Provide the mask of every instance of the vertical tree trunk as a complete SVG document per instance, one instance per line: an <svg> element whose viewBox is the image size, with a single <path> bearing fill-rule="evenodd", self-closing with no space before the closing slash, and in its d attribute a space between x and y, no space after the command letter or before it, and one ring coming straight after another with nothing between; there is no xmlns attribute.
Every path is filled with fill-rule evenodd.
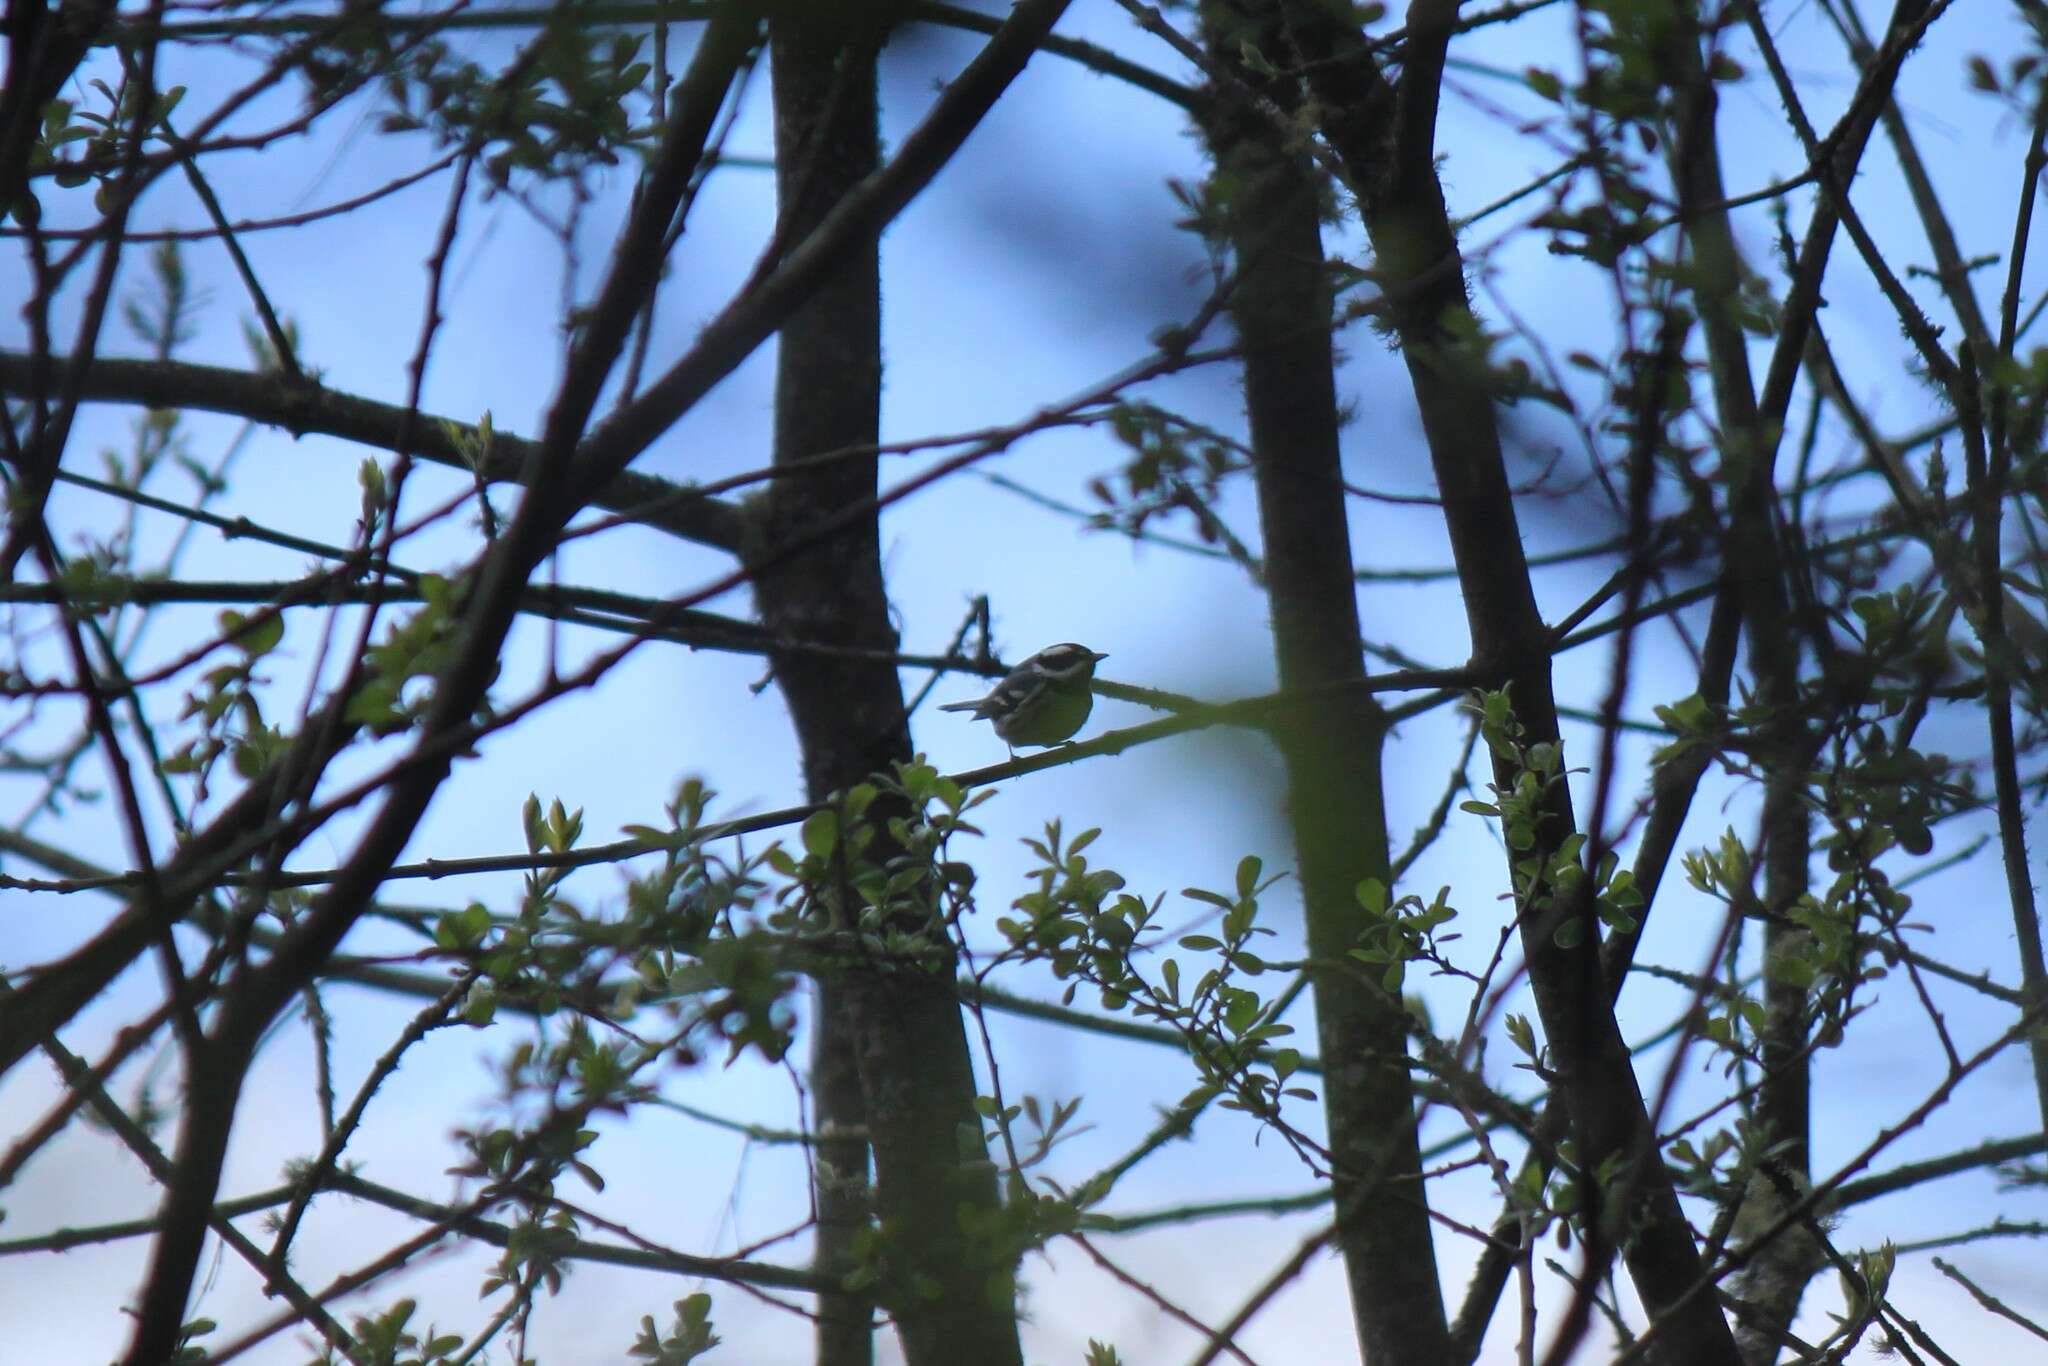
<svg viewBox="0 0 2048 1366"><path fill-rule="evenodd" d="M1280 684L1288 692L1318 690L1320 700L1286 708L1272 729L1283 753L1310 952L1319 1047L1331 1065L1323 1082L1335 1198L1336 1241L1344 1260L1361 1356L1373 1366L1444 1366L1449 1346L1423 1181L1407 1051L1409 1020L1400 989L1348 957L1367 923L1356 889L1363 879L1391 880L1380 773L1384 722L1371 698L1331 687L1365 678L1341 466L1331 329L1332 297L1319 231L1321 186L1306 156L1243 98L1251 75L1236 56L1247 43L1270 50L1280 38L1275 11L1256 19L1240 5L1210 0L1202 9L1207 48L1234 78L1213 90L1206 130L1216 165L1215 192L1227 208L1238 269L1231 310L1244 348L1244 379Z"/></svg>
<svg viewBox="0 0 2048 1366"><path fill-rule="evenodd" d="M892 1312L911 1366L1020 1362L1007 1258L963 1229L963 1212L984 1224L998 1214L995 1184L986 1167L966 1165L960 1135L978 1132L973 1071L951 971L856 963L818 977L811 1078L820 1132L817 1265L839 1275L855 1266L855 1241L869 1225L865 1176L872 1146L874 1212L882 1232L877 1296ZM784 5L772 22L778 189L784 242L793 244L878 163L875 59L887 28L872 6ZM778 358L774 459L778 465L877 440L881 361L877 248L850 252L832 279L781 329ZM887 659L860 660L792 650L777 654L773 665L799 735L808 795L822 800L912 756L898 677ZM877 520L871 515L779 559L755 582L761 618L781 639L891 651L896 647L880 566ZM877 461L867 454L773 480L757 514L763 550L801 543L821 523L876 496ZM871 1306L863 1294L821 1297L817 1360L823 1366L863 1366L872 1359ZM891 852L879 839L871 854L885 860Z"/></svg>
<svg viewBox="0 0 2048 1366"><path fill-rule="evenodd" d="M877 439L881 371L877 251L852 252L839 273L781 332L778 351L774 459L779 464L845 445L872 443ZM860 53L828 41L807 41L777 25L771 48L778 195L784 232L801 233L877 162L873 46ZM823 974L815 980L809 1078L817 1143L813 1161L817 1222L814 1267L843 1281L855 1268L855 1243L868 1223L869 1165L865 1109L846 994L839 979ZM896 679L872 671L848 697L868 700L864 718L838 708L836 671L813 659L784 656L775 670L796 719L804 760L807 795L815 801L904 756ZM841 634L872 636L877 619L890 640L879 581L839 602L802 571L814 564L823 579L833 559L873 560L873 524L864 522L763 580L758 597L764 619L793 637L812 639ZM868 1366L873 1358L873 1304L863 1293L821 1294L816 1331L816 1366ZM776 481L769 491L770 545L778 523L800 526L812 494L820 511L873 492L872 461L853 461L829 476L829 488Z"/></svg>
<svg viewBox="0 0 2048 1366"><path fill-rule="evenodd" d="M1677 135L1670 144L1670 169L1687 226L1687 246L1696 276L1693 292L1706 343L1729 490L1725 559L1742 615L1757 697L1770 712L1759 725L1752 758L1765 771L1762 834L1765 1023L1761 1035L1762 1072L1754 1115L1776 1146L1771 1169L1754 1174L1734 1227L1738 1243L1745 1230L1774 1227L1787 1204L1810 1185L1810 1079L1808 990L1804 980L1788 980L1772 970L1782 960L1811 954L1811 935L1787 916L1809 887L1811 835L1805 792L1810 750L1800 712L1799 645L1789 601L1787 560L1776 529L1775 436L1759 414L1746 336L1731 307L1740 296L1743 267L1725 209L1717 208L1726 198L1716 139L1717 92L1706 71L1698 27L1680 23L1668 48L1669 78L1676 100ZM1737 1319L1737 1342L1748 1366L1767 1366L1776 1360L1808 1281L1826 1264L1820 1249L1803 1229L1793 1228L1753 1252L1736 1285L1751 1310Z"/></svg>
<svg viewBox="0 0 2048 1366"><path fill-rule="evenodd" d="M1528 744L1561 743L1550 673L1550 634L1536 603L1502 454L1493 396L1484 364L1457 339L1473 335L1462 262L1434 165L1434 132L1443 61L1458 12L1457 0L1417 0L1411 7L1399 87L1389 84L1344 6L1321 0L1278 0L1317 105L1319 121L1362 211L1422 419L1471 632L1475 666L1507 690ZM1596 1277L1606 1266L1600 1250L1617 1242L1645 1307L1658 1322L1654 1361L1732 1366L1739 1360L1731 1333L1706 1282L1706 1266L1655 1145L1646 1106L1605 988L1599 954L1600 928L1589 894L1560 902L1551 915L1523 914L1518 932L1581 1166ZM1559 783L1550 787L1536 847L1516 857L1549 859L1576 828L1568 791ZM1511 785L1519 774L1496 756L1496 781ZM1609 1190L1589 1176L1603 1171L1621 1174ZM1577 920L1576 936L1558 934L1568 920Z"/></svg>

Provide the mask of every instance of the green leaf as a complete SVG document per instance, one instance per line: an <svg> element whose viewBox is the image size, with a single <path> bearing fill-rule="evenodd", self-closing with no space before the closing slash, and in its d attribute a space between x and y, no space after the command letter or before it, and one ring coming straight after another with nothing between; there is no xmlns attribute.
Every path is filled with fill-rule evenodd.
<svg viewBox="0 0 2048 1366"><path fill-rule="evenodd" d="M1723 50L1715 49L1708 63L1707 74L1709 79L1716 82L1728 83L1742 80L1746 73L1741 64Z"/></svg>
<svg viewBox="0 0 2048 1366"><path fill-rule="evenodd" d="M461 1010L463 1019L471 1025L480 1027L489 1024L493 1019L498 1002L498 994L495 988L487 983L480 982L473 986L464 1001Z"/></svg>
<svg viewBox="0 0 2048 1366"><path fill-rule="evenodd" d="M1239 57L1245 68L1254 74L1266 77L1273 77L1279 74L1277 70L1267 58L1248 40L1242 40L1239 45Z"/></svg>
<svg viewBox="0 0 2048 1366"><path fill-rule="evenodd" d="M545 846L546 834L541 806L536 794L529 793L522 807L522 821L523 831L529 853L538 854Z"/></svg>
<svg viewBox="0 0 2048 1366"><path fill-rule="evenodd" d="M274 650L283 637L284 625L282 613L278 611L268 612L252 623L241 613L229 609L220 613L218 621L223 633L232 645L253 660Z"/></svg>
<svg viewBox="0 0 2048 1366"><path fill-rule="evenodd" d="M813 814L804 821L801 830L801 842L808 853L821 859L829 857L838 843L839 825L837 812L830 810L823 810Z"/></svg>
<svg viewBox="0 0 2048 1366"><path fill-rule="evenodd" d="M1242 1034L1254 1024L1262 1007L1261 998L1249 991L1230 991L1228 1000L1222 1012L1223 1021L1234 1034Z"/></svg>
<svg viewBox="0 0 2048 1366"><path fill-rule="evenodd" d="M187 87L179 84L161 92L156 100L155 118L159 124L168 119L187 93Z"/></svg>

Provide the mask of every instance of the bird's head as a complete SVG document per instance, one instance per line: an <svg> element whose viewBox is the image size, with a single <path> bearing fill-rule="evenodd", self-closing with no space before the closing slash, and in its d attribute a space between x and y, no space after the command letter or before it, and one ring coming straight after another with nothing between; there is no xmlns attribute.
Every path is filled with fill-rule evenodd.
<svg viewBox="0 0 2048 1366"><path fill-rule="evenodd" d="M1097 652L1077 643L1065 642L1048 647L1032 657L1031 663L1047 674L1063 680L1078 681L1091 678L1097 662L1108 657L1106 653Z"/></svg>

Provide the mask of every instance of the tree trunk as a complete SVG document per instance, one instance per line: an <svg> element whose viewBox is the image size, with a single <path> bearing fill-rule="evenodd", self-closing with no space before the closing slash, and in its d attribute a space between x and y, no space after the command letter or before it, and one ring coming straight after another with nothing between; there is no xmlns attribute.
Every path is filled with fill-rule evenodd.
<svg viewBox="0 0 2048 1366"><path fill-rule="evenodd" d="M1486 367L1459 339L1473 335L1463 266L1434 165L1434 128L1444 53L1458 14L1456 0L1419 0L1411 9L1400 86L1391 87L1344 8L1316 0L1279 0L1328 138L1363 215L1421 415L1470 628L1475 667L1508 693L1528 745L1560 741L1550 674L1550 636L1536 603L1506 472ZM1733 1366L1740 1358L1705 1276L1707 1268L1655 1147L1645 1103L1606 991L1599 955L1599 928L1589 892L1539 916L1523 912L1518 927L1532 990L1566 1104L1582 1171L1589 1230L1601 1244L1617 1239L1634 1284L1656 1324L1658 1363ZM1548 860L1576 828L1568 790L1560 782L1549 787L1536 847L1515 856ZM1495 756L1496 780L1506 786L1518 777L1514 765ZM1606 1257L1589 1248L1587 1271L1604 1273ZM1589 1174L1610 1170L1623 1174L1606 1189ZM1581 1325L1590 1306L1582 1295L1573 1315Z"/></svg>
<svg viewBox="0 0 2048 1366"><path fill-rule="evenodd" d="M1747 1230L1774 1227L1785 1208L1810 1186L1810 1026L1807 984L1774 974L1774 963L1812 954L1811 935L1787 916L1808 889L1811 836L1805 791L1811 749L1800 713L1799 646L1789 599L1786 559L1776 528L1775 437L1759 414L1745 333L1731 306L1739 299L1744 270L1723 203L1726 197L1716 141L1717 92L1706 71L1698 28L1682 23L1668 47L1669 80L1675 95L1677 135L1670 143L1670 170L1687 225L1686 244L1696 279L1693 292L1705 339L1730 491L1724 559L1741 609L1757 698L1770 712L1759 724L1752 757L1763 770L1762 887L1765 1022L1761 1034L1762 1071L1753 1115L1775 1146L1770 1169L1753 1174L1733 1227L1738 1246ZM1796 1226L1753 1250L1735 1285L1750 1310L1737 1318L1736 1339L1748 1366L1768 1366L1777 1359L1807 1283L1826 1263L1818 1244Z"/></svg>
<svg viewBox="0 0 2048 1366"><path fill-rule="evenodd" d="M1316 691L1317 701L1287 707L1272 728L1283 754L1310 953L1319 1046L1325 1059L1344 1059L1323 1078L1335 1201L1336 1243L1344 1259L1361 1357L1374 1366L1442 1366L1450 1356L1421 1164L1407 1049L1410 1020L1399 985L1348 957L1368 923L1356 889L1363 879L1391 882L1381 777L1384 719L1369 696L1340 689L1365 677L1340 456L1329 284L1319 231L1320 183L1306 157L1244 97L1253 77L1238 56L1246 44L1271 49L1280 39L1277 13L1211 0L1202 8L1206 47L1232 78L1212 88L1206 131L1216 165L1215 191L1227 208L1238 274L1230 303L1244 351L1244 379L1280 684L1285 692ZM1274 97L1298 103L1276 82Z"/></svg>
<svg viewBox="0 0 2048 1366"><path fill-rule="evenodd" d="M853 962L818 977L811 1072L819 1141L817 1266L842 1275L856 1266L856 1242L868 1230L866 1176L871 1145L875 1175L873 1202L882 1236L875 1295L893 1313L910 1366L1020 1362L1007 1256L968 1233L998 1215L996 1188L987 1166L968 1166L960 1135L979 1132L972 1065L950 966L926 969ZM783 242L792 246L878 163L875 57L887 30L872 10L794 4L777 12L772 41L778 186ZM880 567L877 518L871 514L823 536L815 528L876 496L877 460L866 454L774 479L757 511L759 548L772 552L812 537L816 542L776 560L755 582L761 619L781 639L848 646L886 654L897 648ZM779 340L774 458L778 466L877 440L881 361L877 249L849 252L828 283L783 326ZM912 757L899 681L890 662L785 650L774 657L775 676L793 714L810 798L819 801ZM820 1366L863 1366L872 1359L871 1305L863 1293L822 1296L817 1341ZM868 813L879 822L892 808L881 800ZM886 861L892 851L879 839L870 854Z"/></svg>

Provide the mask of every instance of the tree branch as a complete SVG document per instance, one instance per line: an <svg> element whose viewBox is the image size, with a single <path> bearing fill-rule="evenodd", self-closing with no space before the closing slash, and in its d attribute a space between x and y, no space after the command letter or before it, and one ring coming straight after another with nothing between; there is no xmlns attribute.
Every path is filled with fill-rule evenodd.
<svg viewBox="0 0 2048 1366"><path fill-rule="evenodd" d="M81 400L138 404L155 409L194 409L222 413L285 429L296 437L315 432L386 450L394 449L402 431L411 430L408 453L469 474L473 470L462 444L480 441L476 427L424 414L407 423L406 409L325 387L314 380L282 380L278 375L177 362L95 358L77 381ZM589 498L594 505L682 539L730 551L744 544L744 515L738 507L654 476L623 470ZM70 361L53 361L47 378L39 378L31 356L0 350L0 391L19 397L39 397L60 391L75 371ZM534 441L494 429L483 478L495 483L521 483L537 448Z"/></svg>

